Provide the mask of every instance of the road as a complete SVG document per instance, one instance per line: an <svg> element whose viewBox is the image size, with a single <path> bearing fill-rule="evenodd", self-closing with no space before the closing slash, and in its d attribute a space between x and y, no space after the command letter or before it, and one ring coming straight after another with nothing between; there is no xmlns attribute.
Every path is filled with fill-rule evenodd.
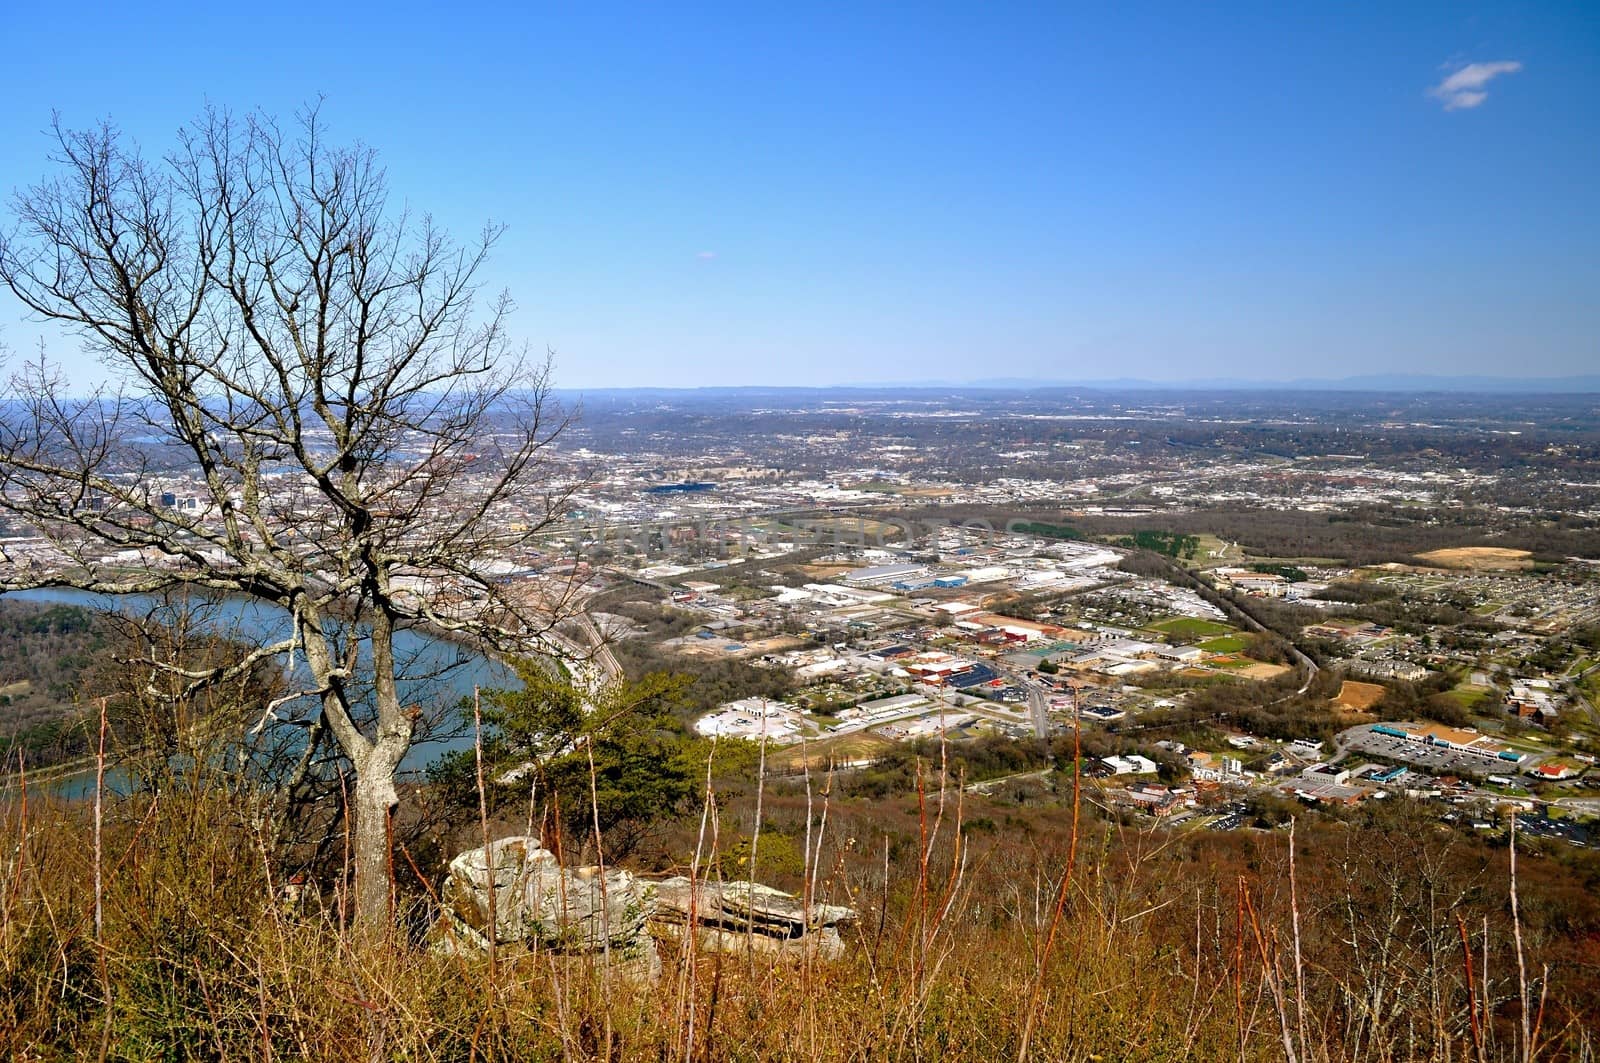
<svg viewBox="0 0 1600 1063"><path fill-rule="evenodd" d="M1036 737L1042 740L1050 738L1050 727L1048 717L1048 699L1046 694L1024 675L1000 666L997 662L991 662L990 666L998 676L1011 685L1026 692L1028 699L1029 718Z"/></svg>
<svg viewBox="0 0 1600 1063"><path fill-rule="evenodd" d="M1031 684L1025 684L1021 687L1028 692L1030 715L1036 737L1040 739L1047 739L1049 735L1048 710L1048 702L1045 693Z"/></svg>
<svg viewBox="0 0 1600 1063"><path fill-rule="evenodd" d="M567 668L575 681L582 686L591 702L602 690L624 678L623 670L603 635L586 611L580 611L570 619L581 633L582 642L553 630L542 633L541 639L544 643L555 648L557 652L549 655Z"/></svg>
<svg viewBox="0 0 1600 1063"><path fill-rule="evenodd" d="M1183 583L1192 587L1203 599L1221 609L1236 621L1252 632L1273 635L1283 640L1294 663L1305 671L1305 681L1298 690L1271 703L1275 704L1293 697L1305 695L1313 684L1320 670L1315 661L1297 647L1290 638L1263 625L1247 612L1204 580L1171 559L1158 554L1152 554Z"/></svg>
<svg viewBox="0 0 1600 1063"><path fill-rule="evenodd" d="M1566 676L1567 690L1573 705L1582 710L1588 717L1591 724L1600 724L1600 714L1585 695L1581 684L1586 677L1600 669L1600 662L1596 662L1574 675Z"/></svg>
<svg viewBox="0 0 1600 1063"><path fill-rule="evenodd" d="M966 792L988 795L997 787L1008 783L1033 779L1046 779L1055 768L1047 767L1042 769L1035 769L969 784L965 788Z"/></svg>

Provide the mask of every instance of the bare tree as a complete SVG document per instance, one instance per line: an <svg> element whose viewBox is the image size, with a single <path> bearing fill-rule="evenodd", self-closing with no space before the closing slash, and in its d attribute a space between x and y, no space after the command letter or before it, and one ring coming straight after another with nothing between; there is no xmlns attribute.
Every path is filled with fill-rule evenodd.
<svg viewBox="0 0 1600 1063"><path fill-rule="evenodd" d="M223 666L170 669L194 689L237 676L271 655L301 653L311 682L264 708L266 714L304 724L306 764L326 733L353 765L357 924L369 931L389 925L388 831L398 766L412 744L416 707L403 704L395 636L419 625L520 653L569 645L555 630L572 603L571 580L505 577L537 567L536 535L558 517L565 501L550 445L563 423L549 390L549 359L531 359L507 339L508 297L478 305L478 274L500 230L490 226L466 246L392 202L371 149L330 145L313 107L286 132L270 118L207 113L185 130L169 155L150 162L108 125L80 133L55 127L57 176L16 195L14 224L0 238L0 279L31 312L74 335L108 367L107 383L90 388L61 376L42 355L11 374L0 419L0 510L38 535L34 551L0 558L0 587L64 586L114 594L189 589L274 603L293 617L287 635ZM372 675L356 676L365 642Z"/></svg>

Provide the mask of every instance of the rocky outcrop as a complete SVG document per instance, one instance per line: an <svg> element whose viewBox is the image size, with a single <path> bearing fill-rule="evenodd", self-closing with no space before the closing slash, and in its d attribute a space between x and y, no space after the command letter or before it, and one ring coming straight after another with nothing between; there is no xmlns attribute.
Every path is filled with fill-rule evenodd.
<svg viewBox="0 0 1600 1063"><path fill-rule="evenodd" d="M605 956L631 979L655 980L661 968L655 937L682 942L692 922L696 948L704 952L741 952L747 949L779 958L835 960L844 952L840 929L857 920L853 908L811 903L774 888L749 881L695 882L679 876L650 883L622 870L593 867L561 868L553 852L543 849L536 837L509 837L453 858L440 894L442 913L434 934L435 947L446 952L486 951L492 940L497 948L520 948L573 956Z"/></svg>
<svg viewBox="0 0 1600 1063"><path fill-rule="evenodd" d="M461 854L452 860L439 897L444 911L435 935L436 946L445 951L487 950L491 936L496 946L518 946L572 955L604 955L636 977L652 979L660 973L659 953L646 925L655 907L655 888L626 871L593 867L561 868L552 852L543 849L535 837L509 837ZM493 895L493 928L490 924L490 891Z"/></svg>
<svg viewBox="0 0 1600 1063"><path fill-rule="evenodd" d="M672 877L655 883L655 905L648 921L652 932L681 942L692 919L697 949L710 952L735 952L751 949L767 955L797 959L809 956L830 961L844 952L840 929L855 922L857 914L852 908L812 903L808 908L801 899L771 887L748 881L691 883L688 878Z"/></svg>

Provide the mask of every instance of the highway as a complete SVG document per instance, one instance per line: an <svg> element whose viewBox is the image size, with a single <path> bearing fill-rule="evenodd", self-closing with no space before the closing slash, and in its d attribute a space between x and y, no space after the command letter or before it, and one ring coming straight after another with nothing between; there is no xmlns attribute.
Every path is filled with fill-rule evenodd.
<svg viewBox="0 0 1600 1063"><path fill-rule="evenodd" d="M581 610L569 619L581 630L583 643L552 629L540 635L540 652L565 666L576 683L583 687L591 703L608 686L620 681L624 676L623 670L604 637L586 610Z"/></svg>

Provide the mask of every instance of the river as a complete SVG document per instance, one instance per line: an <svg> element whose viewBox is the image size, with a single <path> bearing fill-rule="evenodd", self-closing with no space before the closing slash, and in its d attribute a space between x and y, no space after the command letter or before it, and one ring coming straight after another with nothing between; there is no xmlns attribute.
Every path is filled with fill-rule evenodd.
<svg viewBox="0 0 1600 1063"><path fill-rule="evenodd" d="M400 694L403 702L435 705L470 696L475 688L499 688L520 686L514 672L506 665L443 638L408 630L396 633L396 657L401 663ZM292 621L287 611L271 604L243 598L226 598L203 601L203 628L243 642L263 643L286 638ZM144 616L161 605L159 598L149 595L100 595L72 589L53 588L4 593L6 599L81 606L102 611L117 611ZM463 732L442 740L415 745L401 765L402 774L419 773L443 753L472 746L471 734ZM52 789L66 797L80 796L92 786L92 772L86 781L82 775L67 777ZM297 658L292 679L303 683L309 679L303 660ZM364 645L357 670L370 670L370 649Z"/></svg>

